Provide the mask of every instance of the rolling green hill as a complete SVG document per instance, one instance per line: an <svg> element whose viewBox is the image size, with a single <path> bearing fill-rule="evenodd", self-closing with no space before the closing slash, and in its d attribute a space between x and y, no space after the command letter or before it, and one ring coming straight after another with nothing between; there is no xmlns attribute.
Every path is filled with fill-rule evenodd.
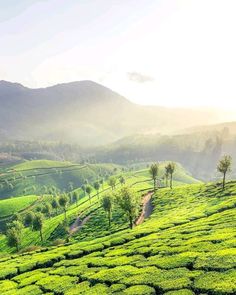
<svg viewBox="0 0 236 295"><path fill-rule="evenodd" d="M86 179L90 182L94 182L98 177L102 178L113 173L115 168L119 171L122 166L111 164L95 164L83 165L66 162L43 160L32 160L23 162L16 165L10 165L3 167L0 176L0 198L5 198L13 196L36 194L40 194L47 193L54 189L62 191L70 191L77 187L81 186Z"/></svg>
<svg viewBox="0 0 236 295"><path fill-rule="evenodd" d="M107 222L104 223L104 214L100 208L100 198L102 194L107 192L110 188L106 181L105 181L100 193L98 197L95 190L92 191L92 203L89 202L88 196L84 196L84 194L80 188L75 188L75 190L79 196L78 206L75 204L70 205L67 209L67 216L69 223L73 223L77 216L84 217L91 215L90 222L88 225L86 230L93 234L86 235L88 237L101 236L105 234L109 234L115 231L128 227L128 224L123 217L120 221L121 212L114 212L114 217L117 213L117 217L116 221L111 228L107 229ZM126 182L126 185L133 187L137 191L143 191L152 190L153 186L152 181L149 174L148 169L144 169L135 171L122 172ZM61 210L57 215L53 215L49 218L47 217L44 222L44 244L47 244L56 239L61 238L60 232L58 229L59 225L64 221L64 214ZM30 228L25 228L23 232L22 241L22 247L27 247L33 245L41 245L41 241L37 232L32 232ZM194 183L199 182L193 178L177 163L175 175L174 176L174 185L181 185L184 183ZM25 172L30 170L31 172L32 166L36 167L35 161L34 161L16 165L14 169L20 169ZM5 252L13 251L13 249L7 246L5 235L0 235L0 251ZM39 205L44 205L47 201L51 202L53 197L50 198L50 195L45 195L39 199L31 210L35 211ZM164 165L166 164L161 162L159 172L160 177L164 172ZM100 164L99 168L104 167L110 168L117 167L109 164ZM44 161L41 169L48 169L49 163ZM14 198L9 200L14 208L18 204L14 204L14 200L19 200ZM99 229L94 227L94 223L100 224L101 228ZM0 226L4 231L5 225L0 223ZM53 162L54 168L59 163ZM80 238L84 238L83 231L81 236L79 232ZM25 211L24 209L21 215L24 217ZM120 184L117 180L117 187L119 188ZM36 162L39 166L39 161ZM96 165L94 165L96 170L97 169ZM118 178L120 174L116 176Z"/></svg>
<svg viewBox="0 0 236 295"><path fill-rule="evenodd" d="M38 197L35 195L28 195L30 196L25 196L12 198L4 200L0 200L0 218L12 215L24 209L25 209L31 205L36 201L38 200Z"/></svg>
<svg viewBox="0 0 236 295"><path fill-rule="evenodd" d="M235 294L236 290L236 218L236 182L228 182L224 192L218 184L194 184L176 187L172 190L168 189L159 189L153 198L154 210L150 218L132 230L126 229L110 235L88 241L74 242L57 247L51 247L33 252L12 256L10 261L8 257L0 259L0 287L3 295L39 294L64 294L68 295L77 294L154 294L177 295L210 294L214 295Z"/></svg>

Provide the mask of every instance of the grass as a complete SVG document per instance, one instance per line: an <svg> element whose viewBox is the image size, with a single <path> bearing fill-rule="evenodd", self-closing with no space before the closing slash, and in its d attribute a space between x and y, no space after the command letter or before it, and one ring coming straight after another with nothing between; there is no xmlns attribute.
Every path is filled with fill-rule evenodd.
<svg viewBox="0 0 236 295"><path fill-rule="evenodd" d="M111 228L108 228L108 225L106 215L100 207L100 201L94 189L92 193L93 196L91 206L86 195L84 198L81 189L76 189L80 196L80 199L77 207L75 204L70 206L67 211L67 218L71 224L79 214L82 218L91 215L91 217L81 231L75 236L75 240L90 240L94 238L104 236L128 227L127 217L120 211L115 209L113 213L113 220ZM122 173L126 180L126 184L134 187L136 191L144 190L145 191L152 188L152 182L149 175L148 169L141 169L143 170ZM44 221L43 230L45 245L49 243L54 239L61 238L60 229L58 229L58 225L64 221L64 214L62 213ZM55 167L59 167L62 162L48 161L29 161L17 165L14 169L24 170L24 171L28 170L35 169L35 167L41 167L41 169L50 170ZM32 245L41 245L39 234L37 232L33 232L27 228L23 230L22 247L27 247ZM189 181L188 174L178 165L175 176L175 185L180 184L184 179L184 174L186 177L186 181ZM99 164L99 166L95 165L90 165L90 170L93 170L94 175L96 175L98 169L104 171L110 168L110 172L115 168L110 164ZM10 252L14 250L7 246L5 235L0 235L0 252ZM50 196L43 196L32 208L33 212L39 204L43 204L46 200L50 201ZM109 188L105 182L104 189L105 190ZM117 181L117 187L121 186ZM193 183L197 180L192 179ZM87 172L83 169L83 173ZM67 163L63 165L69 165Z"/></svg>
<svg viewBox="0 0 236 295"><path fill-rule="evenodd" d="M236 238L236 182L228 182L224 192L217 184L196 184L180 186L173 189L160 189L153 198L154 210L150 218L132 230L122 228L117 232L95 238L92 233L89 240L74 240L67 244L56 247L50 247L19 255L11 255L11 259L4 257L0 259L0 280L1 294L64 294L68 295L77 294L154 294L177 295L209 294L213 295L236 294L236 262L235 258ZM96 223L91 221L91 225L86 230L89 235L89 228L94 227ZM134 177L133 182L138 179Z"/></svg>
<svg viewBox="0 0 236 295"><path fill-rule="evenodd" d="M121 171L121 166L113 164L91 164L83 165L67 162L63 162L44 160L31 160L33 161L28 161L15 165L5 167L1 172L0 177L0 196L2 199L14 196L35 194L40 195L54 188L61 191L70 191L80 186L87 180L92 183L99 178L105 178L105 175L113 175L115 167L119 171Z"/></svg>
<svg viewBox="0 0 236 295"><path fill-rule="evenodd" d="M29 195L27 196L17 197L4 200L0 200L0 218L1 218L12 215L28 207L38 200L38 196L34 195Z"/></svg>

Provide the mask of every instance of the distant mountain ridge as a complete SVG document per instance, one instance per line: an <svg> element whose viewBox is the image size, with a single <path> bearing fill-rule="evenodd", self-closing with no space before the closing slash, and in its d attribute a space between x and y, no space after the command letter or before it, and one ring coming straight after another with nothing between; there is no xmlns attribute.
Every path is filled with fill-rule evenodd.
<svg viewBox="0 0 236 295"><path fill-rule="evenodd" d="M66 142L74 142L83 145L96 145L105 144L136 133L166 133L192 126L218 122L218 114L214 112L180 109L175 109L153 106L143 106L132 103L124 97L106 87L92 81L83 81L60 84L51 87L34 89L28 88L20 84L4 81L0 81L0 141L9 139L20 140L52 140Z"/></svg>

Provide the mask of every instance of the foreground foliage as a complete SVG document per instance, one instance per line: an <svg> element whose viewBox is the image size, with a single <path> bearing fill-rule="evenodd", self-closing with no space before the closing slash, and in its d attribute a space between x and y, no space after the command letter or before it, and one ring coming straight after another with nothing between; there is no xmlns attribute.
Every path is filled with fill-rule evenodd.
<svg viewBox="0 0 236 295"><path fill-rule="evenodd" d="M153 200L155 207L153 214L147 221L132 230L127 229L111 235L85 242L78 242L61 246L41 249L28 253L2 258L0 262L0 282L1 294L6 295L33 294L63 294L67 295L78 294L154 294L177 295L210 294L214 295L235 294L236 288L236 182L231 182L226 184L225 190L215 184L207 185L199 184L159 190Z"/></svg>

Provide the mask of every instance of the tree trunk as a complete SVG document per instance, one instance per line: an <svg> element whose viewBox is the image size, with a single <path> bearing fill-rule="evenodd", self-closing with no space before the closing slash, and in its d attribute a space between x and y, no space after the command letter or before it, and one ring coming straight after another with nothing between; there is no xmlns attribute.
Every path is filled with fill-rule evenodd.
<svg viewBox="0 0 236 295"><path fill-rule="evenodd" d="M225 189L225 185L226 173L224 173L223 176L223 189Z"/></svg>
<svg viewBox="0 0 236 295"><path fill-rule="evenodd" d="M129 217L130 229L133 229L133 219L131 215Z"/></svg>
<svg viewBox="0 0 236 295"><path fill-rule="evenodd" d="M17 252L19 252L19 244L17 242L16 245Z"/></svg>
<svg viewBox="0 0 236 295"><path fill-rule="evenodd" d="M66 209L64 209L65 221L67 218L66 213Z"/></svg>
<svg viewBox="0 0 236 295"><path fill-rule="evenodd" d="M109 227L111 226L111 212L109 210L108 215Z"/></svg>
<svg viewBox="0 0 236 295"><path fill-rule="evenodd" d="M170 176L170 188L172 189L173 175L172 173Z"/></svg>
<svg viewBox="0 0 236 295"><path fill-rule="evenodd" d="M43 241L42 229L40 229L40 237L42 243Z"/></svg>
<svg viewBox="0 0 236 295"><path fill-rule="evenodd" d="M154 189L154 193L156 190L156 179L154 177L153 181L154 183L153 182Z"/></svg>

